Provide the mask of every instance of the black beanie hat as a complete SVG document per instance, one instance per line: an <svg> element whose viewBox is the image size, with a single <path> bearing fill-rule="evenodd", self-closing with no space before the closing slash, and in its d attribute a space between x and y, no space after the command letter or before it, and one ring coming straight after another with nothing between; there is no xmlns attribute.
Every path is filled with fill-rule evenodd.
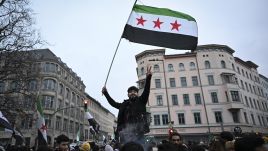
<svg viewBox="0 0 268 151"><path fill-rule="evenodd" d="M137 92L140 90L136 87L134 86L130 86L132 87L129 87L127 91L128 93L133 90Z"/></svg>

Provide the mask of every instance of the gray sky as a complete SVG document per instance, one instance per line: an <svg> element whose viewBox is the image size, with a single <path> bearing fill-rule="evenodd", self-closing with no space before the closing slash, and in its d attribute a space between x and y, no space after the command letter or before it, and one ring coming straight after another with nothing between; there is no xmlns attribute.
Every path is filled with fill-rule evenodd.
<svg viewBox="0 0 268 151"><path fill-rule="evenodd" d="M109 105L104 97L101 93L114 52L130 13L134 0L98 0L94 1L88 0L33 0L32 4L35 14L37 28L39 29L44 40L48 41L50 45L44 46L52 51L75 72L81 77L86 87L86 92L117 116L118 111ZM259 65L258 72L268 77L268 63L267 59L268 53L268 14L268 0L202 0L142 0L137 3L150 6L168 8L188 14L195 18L198 25L199 45L208 44L218 44L227 45L236 51L234 55L246 61L250 60ZM107 89L112 97L119 102L127 98L127 88L132 85L136 85L137 80L135 55L147 49L153 49L159 47L131 43L123 39L118 50L109 78L107 85ZM167 48L167 53L181 53L184 51L175 51Z"/></svg>

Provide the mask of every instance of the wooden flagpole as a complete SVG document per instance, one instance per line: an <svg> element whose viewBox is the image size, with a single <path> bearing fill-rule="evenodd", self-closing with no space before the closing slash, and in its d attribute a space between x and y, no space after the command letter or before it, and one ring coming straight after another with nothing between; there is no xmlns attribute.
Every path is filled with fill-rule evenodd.
<svg viewBox="0 0 268 151"><path fill-rule="evenodd" d="M120 39L118 43L114 54L109 68L107 76L105 82L104 86L106 86L110 72L114 61L116 55L121 41L123 34L124 30L121 35ZM133 5L132 9L129 15L127 22L129 21L132 11L137 1L138 0L135 0L134 4Z"/></svg>

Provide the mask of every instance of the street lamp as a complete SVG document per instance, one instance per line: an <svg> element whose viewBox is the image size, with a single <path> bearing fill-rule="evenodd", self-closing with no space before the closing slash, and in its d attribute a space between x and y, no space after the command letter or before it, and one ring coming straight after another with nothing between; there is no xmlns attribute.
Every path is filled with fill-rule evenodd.
<svg viewBox="0 0 268 151"><path fill-rule="evenodd" d="M173 126L173 122L171 120L171 116L169 103L168 94L167 85L166 78L165 69L164 60L160 59L150 59L149 61L155 62L160 61L162 62L163 68L164 79L165 85L166 97L167 103L168 113L169 127L170 128L174 127Z"/></svg>

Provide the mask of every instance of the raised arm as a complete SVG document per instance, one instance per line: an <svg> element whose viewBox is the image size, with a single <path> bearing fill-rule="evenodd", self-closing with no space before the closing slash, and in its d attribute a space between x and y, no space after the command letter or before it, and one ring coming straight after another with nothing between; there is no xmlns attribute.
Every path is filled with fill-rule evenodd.
<svg viewBox="0 0 268 151"><path fill-rule="evenodd" d="M110 105L114 107L115 108L119 109L121 105L122 104L115 101L113 100L115 99L112 99L107 90L105 86L102 88L102 94L104 94L104 95L108 101Z"/></svg>
<svg viewBox="0 0 268 151"><path fill-rule="evenodd" d="M141 101L143 101L143 102L145 105L148 101L149 96L150 92L150 87L152 74L151 71L151 65L149 68L147 67L146 79L145 86L143 92L140 97Z"/></svg>

